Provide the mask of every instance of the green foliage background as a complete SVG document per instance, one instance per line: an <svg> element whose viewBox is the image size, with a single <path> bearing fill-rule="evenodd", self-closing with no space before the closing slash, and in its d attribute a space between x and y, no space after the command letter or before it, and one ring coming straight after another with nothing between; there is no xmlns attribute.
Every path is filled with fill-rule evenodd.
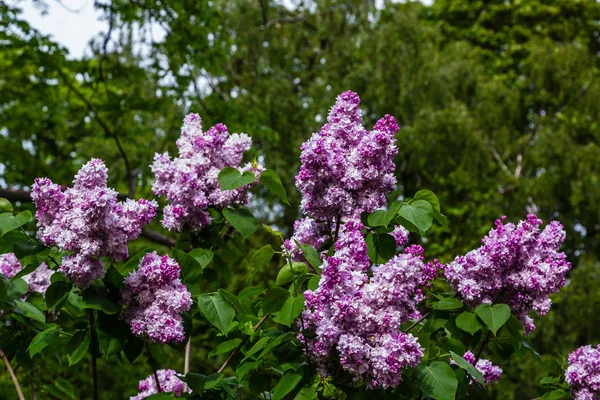
<svg viewBox="0 0 600 400"><path fill-rule="evenodd" d="M320 128L337 94L350 89L360 94L365 124L370 125L387 112L399 120L397 171L399 197L427 187L438 195L449 221L449 228L435 227L426 243L426 256L448 261L474 247L499 215L515 221L534 211L545 220L560 219L567 231L566 251L574 267L565 289L555 296L552 311L538 321L532 340L543 363L527 352L503 366L505 373L500 383L491 388L490 397L502 399L536 398L543 392L537 385L539 378L561 370L554 356L564 357L579 345L600 342L600 122L599 37L600 4L593 0L436 0L431 7L417 2L397 4L360 0L297 1L292 9L274 0L95 0L111 28L90 42L93 56L75 60L59 45L35 30L20 16L19 2L0 2L0 196L19 201L22 208L28 208L27 191L37 175L68 185L80 165L92 157L104 158L110 170L110 184L125 194L152 197L149 165L155 152L173 151L183 115L191 111L201 114L205 128L222 121L234 132L246 132L253 137L257 154L282 177L293 207L283 209L268 193L256 192L253 207L257 216L289 233L297 216L300 197L294 186L300 144ZM131 365L100 361L101 398L116 399L136 394L137 381L149 375L149 366L142 359ZM89 363L82 362L74 371L48 360L42 381L66 377L84 398L90 387ZM195 325L192 370L211 370L217 363L206 356L215 343L209 328ZM182 356L167 349L156 349L160 366L182 370ZM12 398L12 385L3 370L0 376L0 398ZM235 270L249 268L230 257L231 287L239 285ZM155 244L144 237L132 245L132 253ZM155 41L151 30L158 25L167 32L165 40ZM36 0L40 12L55 0ZM266 272L255 279L272 280L277 271Z"/></svg>

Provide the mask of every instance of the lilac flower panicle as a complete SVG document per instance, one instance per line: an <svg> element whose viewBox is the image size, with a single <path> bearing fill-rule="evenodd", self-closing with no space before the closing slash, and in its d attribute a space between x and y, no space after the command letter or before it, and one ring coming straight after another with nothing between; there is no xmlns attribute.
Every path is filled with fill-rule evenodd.
<svg viewBox="0 0 600 400"><path fill-rule="evenodd" d="M565 380L570 387L575 400L600 400L600 344L595 348L589 345L580 347L569 355L569 365L565 372Z"/></svg>
<svg viewBox="0 0 600 400"><path fill-rule="evenodd" d="M133 271L124 281L126 287L122 293L122 301L127 307L123 314L123 318L130 326L133 334L155 343L182 343L185 338L182 313L189 310L192 302L190 293L180 280L180 266L175 260L166 255L159 256L155 251L144 256L137 271Z"/></svg>
<svg viewBox="0 0 600 400"><path fill-rule="evenodd" d="M496 221L496 225L483 240L483 246L457 258L445 268L445 274L452 287L461 293L466 303L474 307L482 303L506 303L523 324L526 335L536 328L529 314L533 310L541 315L547 313L551 305L549 295L558 291L565 283L565 274L572 268L563 252L558 251L565 237L564 229L560 223L553 221L541 231L540 227L542 220L530 213L525 221L521 221L516 225L511 223L503 224L504 219Z"/></svg>
<svg viewBox="0 0 600 400"><path fill-rule="evenodd" d="M47 289L51 285L50 278L53 272L51 269L49 269L46 263L41 263L36 270L22 278L28 285L28 292L38 292L44 295ZM15 276L22 268L20 263L14 253L8 253L0 255L0 273L9 279Z"/></svg>
<svg viewBox="0 0 600 400"><path fill-rule="evenodd" d="M233 203L245 202L248 185L232 190L221 190L218 180L218 174L225 167L237 168L240 172L251 171L255 173L257 179L252 185L257 183L259 174L265 169L261 166L254 166L250 163L240 166L244 152L250 149L253 140L246 134L229 134L226 126L219 123L203 133L200 116L192 113L185 117L180 137L177 141L178 157L171 159L168 153L156 154L151 168L156 178L153 188L154 194L166 196L169 203L164 209L163 226L170 230L180 231L185 227L197 232L212 222L208 211L209 207L221 208Z"/></svg>
<svg viewBox="0 0 600 400"><path fill-rule="evenodd" d="M323 127L301 146L301 167L296 179L296 186L303 194L301 206L303 213L313 218L324 219L339 216L343 217L352 215L358 209L371 212L385 204L385 194L393 190L396 184L394 173L395 166L393 159L397 152L394 136L399 128L394 118L388 115L378 121L372 131L365 130L361 123L360 99L356 93L348 91L339 95L328 116L328 121Z"/></svg>
<svg viewBox="0 0 600 400"><path fill-rule="evenodd" d="M128 258L127 241L135 240L142 231L142 227L150 222L156 215L157 202L143 199L136 201L129 199L124 203L117 201L117 191L107 187L108 170L102 160L92 159L79 170L75 177L72 188L64 190L58 185L53 183L47 178L37 178L34 183L31 196L37 208L36 217L38 221L38 239L47 246L58 246L61 250L73 253L63 257L63 263L60 269L77 287L86 288L95 280L104 276L102 257L107 257L114 261L119 261Z"/></svg>
<svg viewBox="0 0 600 400"><path fill-rule="evenodd" d="M463 357L466 361L475 366L478 371L482 374L485 386L493 382L499 381L503 372L501 368L492 364L490 360L484 359L479 359L475 364L476 356L470 351L466 351ZM470 379L470 385L477 381ZM451 364L455 364L453 360L451 360Z"/></svg>
<svg viewBox="0 0 600 400"><path fill-rule="evenodd" d="M401 324L420 317L416 305L423 298L418 292L418 287L423 278L422 250L411 246L410 251L396 256L383 265L372 266L369 279L370 262L367 255L367 247L361 230L363 226L358 219L350 219L341 227L334 254L324 260L320 282L317 290L305 292L306 308L303 312L304 327L310 335L300 335L300 340L308 345L308 354L323 375L329 375L332 359L337 357L343 369L354 377L355 381L364 380L370 388L380 387L384 388L396 386L401 378L403 368L416 366L423 354L422 349L413 335L398 331Z"/></svg>
<svg viewBox="0 0 600 400"><path fill-rule="evenodd" d="M180 397L184 392L191 393L189 389L186 391L184 382L177 377L176 371L169 369L156 370L160 387L162 393L173 393L176 397ZM138 395L130 397L130 400L141 400L154 394L159 393L156 384L154 374L153 374L140 381L138 387L139 391Z"/></svg>

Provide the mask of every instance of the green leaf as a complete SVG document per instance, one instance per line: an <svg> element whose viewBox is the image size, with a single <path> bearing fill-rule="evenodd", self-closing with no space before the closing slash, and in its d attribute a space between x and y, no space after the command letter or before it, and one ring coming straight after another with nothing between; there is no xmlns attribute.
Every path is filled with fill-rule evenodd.
<svg viewBox="0 0 600 400"><path fill-rule="evenodd" d="M208 249L196 248L198 249L194 249L188 254L191 256L195 259L196 259L202 268L203 269L207 267L212 261L214 257L214 254L212 250Z"/></svg>
<svg viewBox="0 0 600 400"><path fill-rule="evenodd" d="M13 213L13 209L12 205L8 200L4 198L0 198L0 213Z"/></svg>
<svg viewBox="0 0 600 400"><path fill-rule="evenodd" d="M144 400L173 400L176 398L175 397L174 393L156 393L144 398Z"/></svg>
<svg viewBox="0 0 600 400"><path fill-rule="evenodd" d="M310 386L306 386L302 388L294 398L294 400L314 400L318 399L318 395L317 388L314 384Z"/></svg>
<svg viewBox="0 0 600 400"><path fill-rule="evenodd" d="M32 217L30 210L26 210L14 216L10 213L0 214L0 237L5 235L5 234L26 224Z"/></svg>
<svg viewBox="0 0 600 400"><path fill-rule="evenodd" d="M52 310L56 307L64 300L67 298L72 288L72 283L65 281L56 281L50 285L46 291L45 296L46 304L49 310Z"/></svg>
<svg viewBox="0 0 600 400"><path fill-rule="evenodd" d="M322 265L322 261L318 252L313 246L307 244L303 244L299 246L303 254L306 259L315 270L320 274L320 266Z"/></svg>
<svg viewBox="0 0 600 400"><path fill-rule="evenodd" d="M280 178L276 172L272 170L266 170L261 173L259 178L261 183L263 183L268 189L268 190L282 200L286 205L291 205L288 201L287 194L285 188L282 183Z"/></svg>
<svg viewBox="0 0 600 400"><path fill-rule="evenodd" d="M417 228L417 233L422 235L431 227L433 219L433 209L430 203L424 200L414 200L407 204L403 204L399 211L399 216L409 222L415 227ZM411 230L407 225L407 229Z"/></svg>
<svg viewBox="0 0 600 400"><path fill-rule="evenodd" d="M197 373L188 373L185 377L185 381L188 385L195 393L200 394L206 390L210 390L217 386L222 379L223 379L223 375L219 373L214 373L210 375L205 375Z"/></svg>
<svg viewBox="0 0 600 400"><path fill-rule="evenodd" d="M219 344L215 349L208 354L209 357L211 357L225 353L227 353L233 350L238 347L241 343L241 339L237 338L230 340Z"/></svg>
<svg viewBox="0 0 600 400"><path fill-rule="evenodd" d="M271 340L272 342L272 338L265 336L267 337L263 337L256 342L245 354L245 358L240 363L240 365L244 363L244 361L251 357L258 352L264 348Z"/></svg>
<svg viewBox="0 0 600 400"><path fill-rule="evenodd" d="M233 321L235 315L235 311L229 302L224 299L220 293L213 294L201 294L198 298L198 306L200 311L207 319L214 326L223 334L227 334L230 326Z"/></svg>
<svg viewBox="0 0 600 400"><path fill-rule="evenodd" d="M387 214L386 210L378 210L369 214L367 218L367 222L370 227L386 226L386 214Z"/></svg>
<svg viewBox="0 0 600 400"><path fill-rule="evenodd" d="M474 313L470 312L463 312L456 318L455 322L457 327L462 330L472 335L483 328L483 325L479 321L477 317Z"/></svg>
<svg viewBox="0 0 600 400"><path fill-rule="evenodd" d="M462 308L463 305L461 301L457 298L451 297L453 298L444 298L440 299L437 303L435 303L433 308L437 310L452 310Z"/></svg>
<svg viewBox="0 0 600 400"><path fill-rule="evenodd" d="M40 322L45 324L46 320L45 315L37 308L31 304L26 302L18 301L20 300L15 300L15 305L20 312L25 316L32 319Z"/></svg>
<svg viewBox="0 0 600 400"><path fill-rule="evenodd" d="M179 264L181 268L182 280L184 283L191 284L199 282L202 278L203 269L198 260L191 255L181 250L177 249L173 249L172 253L174 257Z"/></svg>
<svg viewBox="0 0 600 400"><path fill-rule="evenodd" d="M254 217L248 210L242 209L238 209L228 208L223 209L223 215L232 226L241 234L244 239L246 239L250 236L256 231L258 224L257 220Z"/></svg>
<svg viewBox="0 0 600 400"><path fill-rule="evenodd" d="M384 219L385 224L386 228L396 217L403 203L401 202L396 202L394 203L393 203L389 206Z"/></svg>
<svg viewBox="0 0 600 400"><path fill-rule="evenodd" d="M452 358L457 365L467 371L480 385L484 386L485 384L483 377L481 373L477 368L462 357L450 350L450 354Z"/></svg>
<svg viewBox="0 0 600 400"><path fill-rule="evenodd" d="M304 308L304 296L305 295L301 294L296 297L292 296L288 297L278 313L274 316L274 321L283 325L290 327L294 321L300 314Z"/></svg>
<svg viewBox="0 0 600 400"><path fill-rule="evenodd" d="M62 378L55 378L53 382L52 386L49 391L50 394L62 400L65 399L75 399L75 396L73 386L69 382Z"/></svg>
<svg viewBox="0 0 600 400"><path fill-rule="evenodd" d="M241 173L235 168L229 167L225 167L219 172L218 177L218 181L220 185L222 190L234 190L246 185L251 184L255 179L255 174L251 171L245 171Z"/></svg>
<svg viewBox="0 0 600 400"><path fill-rule="evenodd" d="M269 245L266 245L255 251L250 260L250 264L253 269L257 269L261 268L267 264L272 258L274 254L273 248Z"/></svg>
<svg viewBox="0 0 600 400"><path fill-rule="evenodd" d="M70 340L67 346L67 350L68 352L67 357L69 365L70 366L77 364L83 357L86 353L89 347L91 340L91 331L88 329L84 330L81 330L75 333L75 334Z"/></svg>
<svg viewBox="0 0 600 400"><path fill-rule="evenodd" d="M265 314L272 314L280 311L288 298L291 296L288 291L280 287L274 287L267 292L262 301L262 309Z"/></svg>
<svg viewBox="0 0 600 400"><path fill-rule="evenodd" d="M441 212L440 203L438 198L432 191L426 190L420 190L414 195L413 201L420 200L425 200L432 206L434 218L443 226L447 227L447 218Z"/></svg>
<svg viewBox="0 0 600 400"><path fill-rule="evenodd" d="M82 304L83 308L88 309L92 309L99 310L107 314L114 314L122 310L122 306L110 300L106 288L97 286L92 286L83 292L82 300Z"/></svg>
<svg viewBox="0 0 600 400"><path fill-rule="evenodd" d="M130 363L133 363L139 356L142 353L144 345L144 341L134 336L130 335L124 347L123 352Z"/></svg>
<svg viewBox="0 0 600 400"><path fill-rule="evenodd" d="M458 381L452 369L448 364L438 361L434 361L428 366L422 366L417 367L419 383L422 393L436 400L454 400L458 385Z"/></svg>
<svg viewBox="0 0 600 400"><path fill-rule="evenodd" d="M281 286L293 281L299 276L304 273L308 273L308 267L305 263L301 262L292 262L291 265L288 261L279 271L276 279L275 286Z"/></svg>
<svg viewBox="0 0 600 400"><path fill-rule="evenodd" d="M21 264L25 266L29 266L29 264L35 264L35 269L39 264L45 260L51 249L40 245L36 245L28 241L26 242L19 242L15 243L13 251L19 260ZM27 275L24 274L20 276Z"/></svg>
<svg viewBox="0 0 600 400"><path fill-rule="evenodd" d="M282 377L277 384L273 389L273 400L278 400L282 399L296 387L303 377L299 374L291 373L285 373Z"/></svg>
<svg viewBox="0 0 600 400"><path fill-rule="evenodd" d="M382 234L375 234L369 233L366 235L367 253L370 260L376 264L382 264L390 260L395 255L396 247L396 242L393 236L386 233Z"/></svg>
<svg viewBox="0 0 600 400"><path fill-rule="evenodd" d="M546 393L537 400L555 400L568 399L567 393L564 391L566 390L558 389Z"/></svg>
<svg viewBox="0 0 600 400"><path fill-rule="evenodd" d="M511 315L511 311L509 306L505 304L497 304L493 306L484 303L478 306L475 311L477 315L494 334L495 335L500 328L508 321Z"/></svg>
<svg viewBox="0 0 600 400"><path fill-rule="evenodd" d="M28 290L28 285L21 277L16 279L11 279L7 287L6 292L9 300L13 300L21 298Z"/></svg>
<svg viewBox="0 0 600 400"><path fill-rule="evenodd" d="M27 351L29 352L30 358L32 358L41 351L48 346L53 344L57 342L59 334L58 326L54 325L49 328L37 334L32 340L28 347Z"/></svg>

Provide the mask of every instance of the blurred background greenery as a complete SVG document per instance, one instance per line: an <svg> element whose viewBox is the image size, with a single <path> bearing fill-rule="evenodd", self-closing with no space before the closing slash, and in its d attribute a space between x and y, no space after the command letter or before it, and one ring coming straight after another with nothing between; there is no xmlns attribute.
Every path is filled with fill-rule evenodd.
<svg viewBox="0 0 600 400"><path fill-rule="evenodd" d="M536 384L541 377L560 371L559 359L580 345L600 342L600 57L600 4L594 0L436 0L431 4L362 0L283 1L265 0L95 0L94 5L110 28L91 39L88 56L72 57L57 42L35 30L23 17L19 7L31 2L41 14L57 0L0 1L0 195L28 208L28 189L37 175L68 185L80 165L92 157L104 158L110 170L110 185L134 197L152 197L149 165L155 152L174 151L183 115L192 111L201 114L205 128L222 121L233 132L246 132L253 137L257 156L283 177L293 207L284 207L267 193L255 192L252 206L258 216L289 234L297 215L300 196L293 184L299 165L299 145L320 128L337 94L350 89L361 95L364 121L369 126L387 112L399 120L397 171L399 186L394 196L410 196L420 189L431 189L439 196L450 227L436 227L426 242L426 256L448 261L476 246L498 216L505 215L515 221L534 211L546 221L559 219L568 231L564 249L574 266L565 289L555 296L551 313L538 319L532 342L541 357L526 353L504 365L503 379L488 392L491 399L532 399L544 393ZM123 398L136 393L137 381L150 374L145 358L133 364L100 362L102 398ZM86 362L71 371L58 360L46 360L37 368L39 380L50 382L59 376L69 380L84 399L91 382ZM214 340L207 327L197 325L191 370L209 371L216 363L206 358ZM160 366L182 370L182 355L168 348L156 350ZM4 369L0 372L0 398L10 399L14 390ZM133 244L132 251L168 241L145 237ZM20 376L26 386L31 377ZM162 230L156 221L151 229ZM157 39L152 30L163 32Z"/></svg>

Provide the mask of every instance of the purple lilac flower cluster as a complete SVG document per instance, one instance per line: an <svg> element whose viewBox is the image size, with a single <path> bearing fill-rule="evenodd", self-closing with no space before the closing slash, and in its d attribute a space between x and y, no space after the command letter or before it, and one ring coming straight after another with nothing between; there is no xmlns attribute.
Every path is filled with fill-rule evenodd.
<svg viewBox="0 0 600 400"><path fill-rule="evenodd" d="M545 229L539 230L543 221L533 214L529 214L526 220L520 222L516 225L511 223L503 224L505 217L496 221L496 228L491 230L483 240L483 246L457 258L445 268L445 274L452 287L461 293L466 303L474 306L484 303L507 303L513 312L522 321L526 333L530 333L535 327L533 320L528 314L533 310L542 315L546 314L552 305L549 295L558 291L565 283L565 274L572 268L564 253L558 251L565 237L565 231L559 222L554 221L547 225Z"/></svg>
<svg viewBox="0 0 600 400"><path fill-rule="evenodd" d="M574 400L600 400L600 344L595 348L589 345L580 347L569 355L569 365L565 373L566 382L570 385Z"/></svg>
<svg viewBox="0 0 600 400"><path fill-rule="evenodd" d="M501 368L492 364L490 360L484 359L480 359L475 363L476 359L475 355L471 351L467 351L463 356L465 360L476 367L478 371L482 374L484 380L484 384L487 385L490 383L495 382L500 380L502 372L503 372ZM450 363L454 363L452 359ZM473 381L470 382L473 384Z"/></svg>
<svg viewBox="0 0 600 400"><path fill-rule="evenodd" d="M185 383L178 378L176 371L170 369L164 370L156 370L160 387L162 393L173 393L176 397L180 397L185 391ZM129 400L141 400L158 392L154 375L152 374L145 379L140 381L138 387L140 393L135 396L131 396ZM191 392L188 388L187 393Z"/></svg>
<svg viewBox="0 0 600 400"><path fill-rule="evenodd" d="M107 187L108 170L102 160L92 159L80 169L75 178L73 187L63 191L59 185L53 183L47 178L37 178L33 187L31 196L37 208L38 237L44 244L58 247L73 254L64 256L60 270L78 287L86 288L95 280L104 276L103 265L99 258L106 257L118 262L128 257L127 242L136 239L141 232L143 226L147 224L155 217L157 203L143 199L137 202L129 199L124 203L117 201L117 191Z"/></svg>
<svg viewBox="0 0 600 400"><path fill-rule="evenodd" d="M35 271L27 275L23 276L23 280L28 284L28 292L38 292L44 295L50 284L50 277L53 272L45 263L41 263ZM0 255L0 273L7 278L12 278L23 268L16 256L12 253L8 253Z"/></svg>
<svg viewBox="0 0 600 400"><path fill-rule="evenodd" d="M378 121L372 131L365 130L361 123L360 99L356 93L348 91L339 95L335 104L328 115L328 122L306 142L301 145L301 167L296 179L296 186L303 194L301 207L304 214L317 219L326 219L336 216L350 216L358 209L371 212L385 204L385 194L393 190L396 184L394 173L395 166L393 159L397 152L394 135L400 129L393 116L387 115Z"/></svg>
<svg viewBox="0 0 600 400"><path fill-rule="evenodd" d="M301 335L300 340L308 345L308 354L318 366L322 374L327 375L330 368L330 360L337 356L343 369L352 375L356 381L364 379L368 386L385 388L396 386L401 378L401 368L418 365L423 352L414 336L399 331L400 324L419 317L416 305L422 298L416 291L422 281L423 263L421 246L410 246L406 253L396 256L385 264L371 267L371 279L368 273L370 267L365 240L361 231L363 227L359 220L349 220L341 228L339 238L335 245L335 254L327 258L322 265L322 274L319 286L315 291L305 291L306 309L303 313L304 328L311 335Z"/></svg>
<svg viewBox="0 0 600 400"><path fill-rule="evenodd" d="M183 320L181 313L189 310L192 302L190 294L186 286L180 282L180 266L175 260L166 255L159 256L155 251L144 256L137 271L133 271L124 281L126 288L122 293L122 301L127 307L123 314L123 319L130 324L132 333L155 343L182 343L185 338Z"/></svg>
<svg viewBox="0 0 600 400"><path fill-rule="evenodd" d="M185 118L177 144L179 156L171 160L169 153L156 154L151 168L157 179L152 189L156 195L165 195L170 203L164 208L163 226L170 230L181 231L185 226L195 232L212 223L208 208L212 206L220 208L236 202L245 202L248 185L234 190L221 190L218 180L218 174L224 167L235 167L241 172L252 171L258 176L263 170L262 166L254 166L250 163L240 167L244 152L250 149L253 140L246 134L229 134L226 126L222 124L215 125L206 132L202 132L201 119L197 114L190 113Z"/></svg>

